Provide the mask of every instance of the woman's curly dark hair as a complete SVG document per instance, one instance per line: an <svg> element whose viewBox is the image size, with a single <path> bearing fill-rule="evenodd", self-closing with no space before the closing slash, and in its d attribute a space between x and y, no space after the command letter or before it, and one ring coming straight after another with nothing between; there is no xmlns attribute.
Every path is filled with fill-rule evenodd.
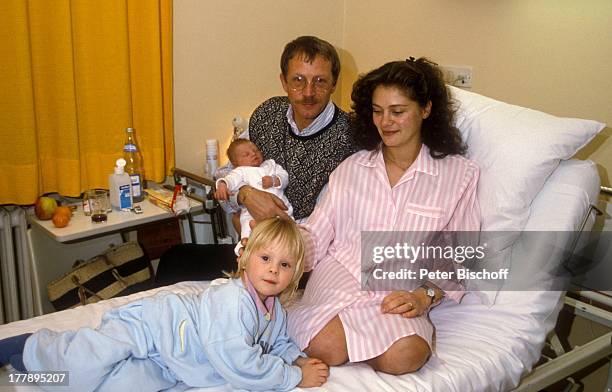
<svg viewBox="0 0 612 392"><path fill-rule="evenodd" d="M372 98L374 90L379 86L396 87L405 93L407 97L417 102L421 107L425 107L430 100L432 103L430 116L422 121L421 140L430 150L432 158L443 158L448 155L464 155L467 149L461 138L459 130L453 125L456 110L444 83L442 74L437 65L425 58L411 58L405 61L398 61L390 62L362 76L354 83L351 96L352 100L351 127L355 140L360 147L371 151L377 149L382 140L372 119Z"/></svg>

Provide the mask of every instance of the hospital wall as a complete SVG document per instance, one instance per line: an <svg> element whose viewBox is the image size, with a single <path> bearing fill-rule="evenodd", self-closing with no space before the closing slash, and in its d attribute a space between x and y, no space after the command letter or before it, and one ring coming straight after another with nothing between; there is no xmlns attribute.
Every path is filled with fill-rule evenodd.
<svg viewBox="0 0 612 392"><path fill-rule="evenodd" d="M180 0L174 2L174 89L176 166L193 171L202 170L205 158L205 140L212 138L220 140L221 152L225 150L231 139L233 117L239 115L248 118L255 107L268 97L284 94L279 79L280 70L279 61L284 45L293 38L306 34L323 37L337 47L342 47L344 12L344 2L336 0L281 1L273 0L252 1L238 0L214 1ZM222 152L221 159L224 163L227 159Z"/></svg>
<svg viewBox="0 0 612 392"><path fill-rule="evenodd" d="M288 1L263 0L256 2L233 0L223 2L182 0L174 2L174 28L175 136L178 167L200 171L204 161L205 138L217 138L223 151L231 136L231 120L236 114L247 118L255 106L268 97L283 94L279 79L279 57L285 43L299 35L317 35L334 44L340 51L343 69L334 100L344 109L349 109L351 87L357 75L390 60L414 56L426 56L440 64L473 66L473 91L501 100L563 116L595 119L612 125L612 80L609 62L612 57L612 29L608 28L612 15L612 2L605 0L591 0L587 2L540 0L521 1L451 0L382 0L377 2L340 0ZM590 157L599 163L603 182L609 185L612 171L612 131L608 127L597 140L580 154L581 158Z"/></svg>

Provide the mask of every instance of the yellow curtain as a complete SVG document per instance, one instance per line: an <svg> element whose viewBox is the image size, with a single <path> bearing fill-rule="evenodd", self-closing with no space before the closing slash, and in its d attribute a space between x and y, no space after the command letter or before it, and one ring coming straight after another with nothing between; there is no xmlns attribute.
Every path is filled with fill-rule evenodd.
<svg viewBox="0 0 612 392"><path fill-rule="evenodd" d="M143 156L146 179L161 182L174 164L172 104L172 0L1 0L0 8L0 89L0 204L32 204L40 194L54 192L69 196L77 196L87 188L106 188L116 159L121 156L126 127L134 127Z"/></svg>

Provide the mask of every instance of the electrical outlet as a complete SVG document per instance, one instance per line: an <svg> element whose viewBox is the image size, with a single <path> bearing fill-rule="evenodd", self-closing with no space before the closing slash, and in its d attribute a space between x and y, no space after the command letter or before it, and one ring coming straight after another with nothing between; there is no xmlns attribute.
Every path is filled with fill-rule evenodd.
<svg viewBox="0 0 612 392"><path fill-rule="evenodd" d="M444 79L446 83L457 87L468 88L472 87L472 66L441 66L444 75Z"/></svg>

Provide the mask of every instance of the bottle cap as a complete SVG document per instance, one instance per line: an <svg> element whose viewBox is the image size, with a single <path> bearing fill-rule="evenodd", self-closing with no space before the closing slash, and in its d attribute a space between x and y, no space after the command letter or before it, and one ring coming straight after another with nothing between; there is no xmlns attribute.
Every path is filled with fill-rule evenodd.
<svg viewBox="0 0 612 392"><path fill-rule="evenodd" d="M125 159L121 158L118 158L116 162L116 166L114 169L115 174L123 174L124 172L124 168L126 164L126 163Z"/></svg>

